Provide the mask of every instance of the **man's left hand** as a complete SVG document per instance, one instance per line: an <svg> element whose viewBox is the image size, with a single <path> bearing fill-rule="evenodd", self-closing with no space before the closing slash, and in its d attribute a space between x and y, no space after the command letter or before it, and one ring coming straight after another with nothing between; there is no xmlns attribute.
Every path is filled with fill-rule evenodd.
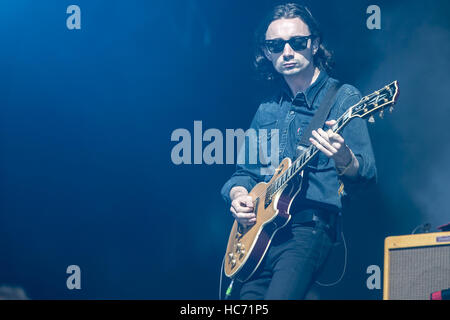
<svg viewBox="0 0 450 320"><path fill-rule="evenodd" d="M315 146L327 156L335 160L336 167L344 167L349 165L352 160L353 155L349 147L346 145L343 137L337 133L334 133L330 128L326 131L320 128L312 131L313 137L310 138L311 143ZM328 127L332 127L337 122L334 120L324 122Z"/></svg>

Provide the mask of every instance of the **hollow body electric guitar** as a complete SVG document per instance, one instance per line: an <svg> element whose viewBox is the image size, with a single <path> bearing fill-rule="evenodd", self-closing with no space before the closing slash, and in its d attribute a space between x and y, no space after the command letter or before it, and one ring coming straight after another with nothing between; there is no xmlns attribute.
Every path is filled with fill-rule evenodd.
<svg viewBox="0 0 450 320"><path fill-rule="evenodd" d="M249 194L252 198L256 217L256 223L246 227L235 220L230 234L224 259L224 270L227 277L241 281L245 281L251 277L262 261L274 235L278 230L287 225L291 217L289 213L290 206L301 188L303 176L303 169L319 150L311 144L293 163L290 158L285 158L279 165L270 181L258 183ZM351 107L340 117L331 129L337 133L350 121L355 118L369 118L369 122L374 122L373 114L378 112L382 119L386 107L391 113L399 95L398 81L394 81L378 91L364 97L356 104Z"/></svg>

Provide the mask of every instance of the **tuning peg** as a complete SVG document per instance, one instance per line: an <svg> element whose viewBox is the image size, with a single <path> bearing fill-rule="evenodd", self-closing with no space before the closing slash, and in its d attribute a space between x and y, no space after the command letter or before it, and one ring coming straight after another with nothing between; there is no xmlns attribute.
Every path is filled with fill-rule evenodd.
<svg viewBox="0 0 450 320"><path fill-rule="evenodd" d="M394 107L392 106L389 107L389 112L392 113L394 109Z"/></svg>
<svg viewBox="0 0 450 320"><path fill-rule="evenodd" d="M368 122L373 123L375 122L375 120L373 116L374 115L371 115L368 120Z"/></svg>
<svg viewBox="0 0 450 320"><path fill-rule="evenodd" d="M383 109L379 112L379 116L382 120L383 119L384 113L384 109Z"/></svg>

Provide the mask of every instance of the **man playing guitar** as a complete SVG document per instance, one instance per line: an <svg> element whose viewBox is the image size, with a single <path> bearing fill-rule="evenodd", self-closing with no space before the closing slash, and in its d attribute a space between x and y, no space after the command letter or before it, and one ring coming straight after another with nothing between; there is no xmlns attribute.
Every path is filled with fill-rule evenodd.
<svg viewBox="0 0 450 320"><path fill-rule="evenodd" d="M361 119L354 119L339 135L330 129L342 113L361 99L361 94L355 87L345 84L340 86L332 102L332 106L324 126L312 131L309 142L320 150L315 159L304 171L302 188L290 207L291 218L288 224L276 233L262 262L252 277L243 283L240 292L240 299L303 299L316 277L328 254L336 235L335 230L336 220L342 209L340 185L345 185L345 190L348 194L365 184L376 179L376 166L366 123ZM287 157L293 160L298 156L298 144L306 128L329 90L337 81L329 76L331 56L322 41L318 25L306 7L290 3L275 7L259 30L255 65L258 71L277 88L276 96L262 102L252 120L251 129L279 129L279 159ZM256 221L254 204L248 193L256 184L271 177L261 175L261 164L238 164L236 171L223 187L221 192L233 216L240 225L250 228Z"/></svg>

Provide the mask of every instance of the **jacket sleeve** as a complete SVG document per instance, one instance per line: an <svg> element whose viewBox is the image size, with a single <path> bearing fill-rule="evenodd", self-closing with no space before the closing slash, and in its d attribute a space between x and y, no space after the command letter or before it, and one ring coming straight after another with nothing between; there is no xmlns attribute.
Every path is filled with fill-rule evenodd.
<svg viewBox="0 0 450 320"><path fill-rule="evenodd" d="M231 205L231 200L229 194L231 189L236 186L243 186L249 193L257 183L264 181L265 177L262 173L261 169L265 166L258 161L250 161L251 157L258 159L258 156L254 154L254 152L258 153L259 147L259 129L258 120L259 108L251 123L250 128L246 132L245 142L239 147L238 152L236 169L228 181L223 186L221 190L221 194L226 203L228 209ZM254 134L246 134L253 130L254 130ZM245 160L240 162L239 159Z"/></svg>
<svg viewBox="0 0 450 320"><path fill-rule="evenodd" d="M367 126L366 120L356 117L351 120L344 128L341 133L345 141L345 142L352 151L359 162L359 167L357 176L352 178L344 176L339 177L344 185L346 193L350 196L354 194L364 186L370 183L376 183L377 176L377 172L375 163L375 159L369 134ZM340 108L341 115L349 108L360 101L361 97L360 93L356 88L352 87L353 89L350 94L345 97L342 102Z"/></svg>

